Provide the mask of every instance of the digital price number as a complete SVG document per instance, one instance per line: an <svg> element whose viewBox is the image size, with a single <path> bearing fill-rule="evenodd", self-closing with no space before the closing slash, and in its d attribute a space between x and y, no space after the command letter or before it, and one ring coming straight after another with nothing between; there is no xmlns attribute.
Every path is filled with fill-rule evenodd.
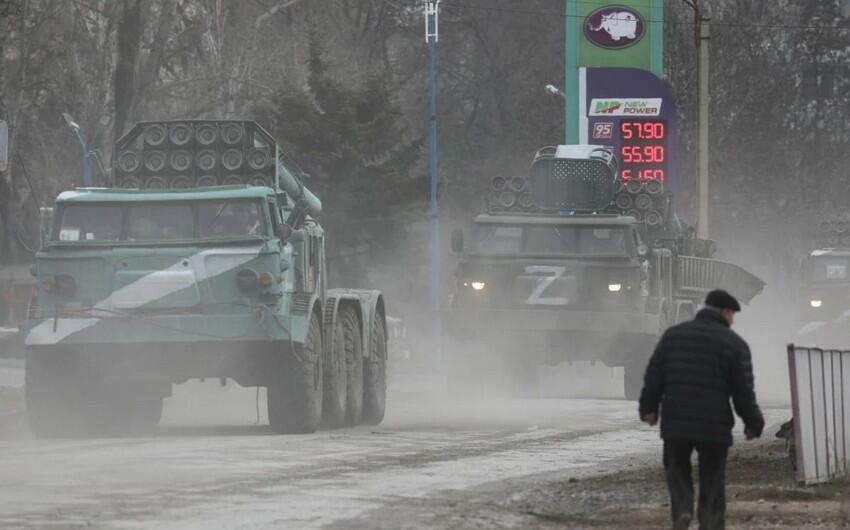
<svg viewBox="0 0 850 530"><path fill-rule="evenodd" d="M665 182L667 174L667 120L647 119L645 120L622 120L619 124L621 174L621 180L656 180Z"/></svg>

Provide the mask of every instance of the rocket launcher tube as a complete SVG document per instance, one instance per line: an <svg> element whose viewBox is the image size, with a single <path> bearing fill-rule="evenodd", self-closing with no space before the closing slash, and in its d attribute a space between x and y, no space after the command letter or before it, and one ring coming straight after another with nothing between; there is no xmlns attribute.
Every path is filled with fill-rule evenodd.
<svg viewBox="0 0 850 530"><path fill-rule="evenodd" d="M277 174L278 187L288 195L293 203L303 200L309 215L314 218L318 218L321 214L322 210L322 205L321 200L317 197L294 175L280 162L280 157L278 157Z"/></svg>

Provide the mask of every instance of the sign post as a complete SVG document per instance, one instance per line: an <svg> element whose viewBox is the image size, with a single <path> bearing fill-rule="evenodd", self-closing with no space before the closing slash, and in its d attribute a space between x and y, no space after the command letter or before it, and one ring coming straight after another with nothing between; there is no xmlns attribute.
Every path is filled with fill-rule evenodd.
<svg viewBox="0 0 850 530"><path fill-rule="evenodd" d="M580 25L578 21L579 17L578 0L567 0L566 7L566 42L565 55L566 59L565 96L565 144L579 144L580 113L579 96L579 46L580 41L579 32Z"/></svg>

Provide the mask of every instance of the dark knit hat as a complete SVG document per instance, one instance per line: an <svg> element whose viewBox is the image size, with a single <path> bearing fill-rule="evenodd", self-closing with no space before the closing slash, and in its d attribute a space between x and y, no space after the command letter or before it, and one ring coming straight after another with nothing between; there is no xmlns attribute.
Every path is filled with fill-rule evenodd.
<svg viewBox="0 0 850 530"><path fill-rule="evenodd" d="M741 312L741 306L737 299L727 292L723 290L714 290L707 294L705 301L705 305L719 309L728 309L737 312Z"/></svg>

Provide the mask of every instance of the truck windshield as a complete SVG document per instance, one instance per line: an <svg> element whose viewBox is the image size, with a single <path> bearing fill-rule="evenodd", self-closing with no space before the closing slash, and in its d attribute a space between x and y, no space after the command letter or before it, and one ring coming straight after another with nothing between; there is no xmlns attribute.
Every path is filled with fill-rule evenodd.
<svg viewBox="0 0 850 530"><path fill-rule="evenodd" d="M131 206L127 213L127 222L126 239L130 241L146 241L191 239L193 235L193 214L190 204L183 204L137 205Z"/></svg>
<svg viewBox="0 0 850 530"><path fill-rule="evenodd" d="M63 208L61 221L58 232L54 238L60 241L116 241L120 239L122 222L122 210L121 206L99 205L90 205L80 206L74 205Z"/></svg>
<svg viewBox="0 0 850 530"><path fill-rule="evenodd" d="M255 200L219 200L164 203L100 204L78 204L64 205L60 209L55 240L66 242L122 242L165 241L254 238L266 235L265 220L261 203Z"/></svg>
<svg viewBox="0 0 850 530"><path fill-rule="evenodd" d="M479 228L477 234L477 248L478 252L486 254L518 254L521 250L523 232L522 228L514 226L499 226L487 225Z"/></svg>
<svg viewBox="0 0 850 530"><path fill-rule="evenodd" d="M626 256L629 251L627 232L625 228L615 227L573 226L560 224L553 225L505 226L486 225L480 226L477 232L476 251L483 254L520 254L543 255L600 256Z"/></svg>
<svg viewBox="0 0 850 530"><path fill-rule="evenodd" d="M849 282L848 271L850 268L850 257L835 256L831 257L822 256L824 257L813 257L808 259L804 268L806 280L814 282Z"/></svg>

